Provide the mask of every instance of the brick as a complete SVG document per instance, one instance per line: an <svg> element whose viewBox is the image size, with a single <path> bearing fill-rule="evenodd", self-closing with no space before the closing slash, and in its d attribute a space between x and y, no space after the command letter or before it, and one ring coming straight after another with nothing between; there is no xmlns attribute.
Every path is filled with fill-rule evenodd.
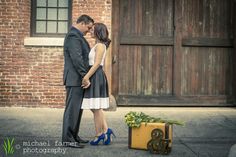
<svg viewBox="0 0 236 157"><path fill-rule="evenodd" d="M1 55L0 64L0 106L13 106L36 107L50 107L63 108L65 101L65 88L62 81L63 69L63 47L40 47L24 46L24 38L30 37L30 32L31 0L1 0L0 21L0 57ZM87 14L94 18L96 22L102 22L106 24L110 30L111 26L111 0L73 0L73 6L72 21L75 22L80 14ZM94 40L89 37L89 34L86 38L91 46L94 44Z"/></svg>

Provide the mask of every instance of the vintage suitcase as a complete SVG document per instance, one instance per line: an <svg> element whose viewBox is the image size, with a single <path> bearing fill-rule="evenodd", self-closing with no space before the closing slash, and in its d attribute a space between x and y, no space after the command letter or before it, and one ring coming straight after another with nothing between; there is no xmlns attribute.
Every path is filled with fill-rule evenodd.
<svg viewBox="0 0 236 157"><path fill-rule="evenodd" d="M129 128L128 140L128 144L129 148L137 149L141 149L148 150L152 153L163 154L167 154L171 151L173 135L173 126L166 123L141 123L141 126L138 128Z"/></svg>

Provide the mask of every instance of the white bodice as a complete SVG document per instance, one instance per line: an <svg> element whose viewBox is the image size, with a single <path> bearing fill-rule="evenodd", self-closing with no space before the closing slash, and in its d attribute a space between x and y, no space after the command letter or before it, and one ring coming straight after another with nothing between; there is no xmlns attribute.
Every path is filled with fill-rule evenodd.
<svg viewBox="0 0 236 157"><path fill-rule="evenodd" d="M96 49L97 44L90 50L89 55L89 65L93 66L91 65L93 65L95 61L95 55L96 57L95 53L96 54L95 48ZM100 65L103 66L106 54L106 46L103 44L105 48L105 50L103 51L105 51L103 55L102 61Z"/></svg>

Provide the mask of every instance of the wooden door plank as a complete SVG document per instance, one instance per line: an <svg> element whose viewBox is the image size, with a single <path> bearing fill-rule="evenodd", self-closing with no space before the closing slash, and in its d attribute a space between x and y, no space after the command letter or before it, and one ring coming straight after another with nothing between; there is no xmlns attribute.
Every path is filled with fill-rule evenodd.
<svg viewBox="0 0 236 157"><path fill-rule="evenodd" d="M187 38L183 38L182 41L182 45L185 46L189 46L206 47L233 47L233 39L230 39L226 38L228 39L218 38L210 38L204 37L206 38L197 37L193 38L195 37L189 37Z"/></svg>
<svg viewBox="0 0 236 157"><path fill-rule="evenodd" d="M234 104L236 104L236 80L235 82L236 78L236 61L235 63L236 59L236 41L235 39L234 42L234 51L232 55L233 60L235 61L233 63L232 61L233 67L233 78L232 76L233 82L233 90L232 88L233 92L234 100ZM233 18L232 16L233 21L232 19L233 26L232 30L235 30L233 31L234 33L234 38L236 39L236 0L234 0L232 7L233 5L233 11L232 9L233 13Z"/></svg>
<svg viewBox="0 0 236 157"><path fill-rule="evenodd" d="M118 94L119 80L119 63L118 59L119 49L119 35L120 29L119 31L120 25L120 13L119 9L120 1L118 0L114 0L116 1L112 1L112 26L111 37L112 43L111 41L112 47L111 45L112 53L111 51L112 55L112 85L111 90L112 88L111 94L113 94L116 98Z"/></svg>
<svg viewBox="0 0 236 157"><path fill-rule="evenodd" d="M174 44L173 37L163 37L147 36L121 36L120 40L120 44L123 45L151 45L168 46L172 46Z"/></svg>
<svg viewBox="0 0 236 157"><path fill-rule="evenodd" d="M176 0L174 4L174 16L175 33L174 40L174 64L173 87L173 93L176 97L180 97L181 95L181 87L185 86L182 84L181 83L181 73L182 49L182 45L181 41L183 33L183 18L182 12L184 8L183 7L185 1L181 0L183 1Z"/></svg>

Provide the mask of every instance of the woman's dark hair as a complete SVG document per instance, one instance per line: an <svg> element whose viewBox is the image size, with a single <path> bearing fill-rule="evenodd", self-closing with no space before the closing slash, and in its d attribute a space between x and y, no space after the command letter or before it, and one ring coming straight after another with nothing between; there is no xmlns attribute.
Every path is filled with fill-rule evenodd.
<svg viewBox="0 0 236 157"><path fill-rule="evenodd" d="M105 24L101 23L95 23L94 26L94 34L95 36L98 40L106 45L106 48L108 48L110 44L111 40L109 39L109 35L108 30Z"/></svg>
<svg viewBox="0 0 236 157"><path fill-rule="evenodd" d="M77 20L77 24L78 23L84 22L85 24L94 23L94 20L89 16L85 14L81 15Z"/></svg>

